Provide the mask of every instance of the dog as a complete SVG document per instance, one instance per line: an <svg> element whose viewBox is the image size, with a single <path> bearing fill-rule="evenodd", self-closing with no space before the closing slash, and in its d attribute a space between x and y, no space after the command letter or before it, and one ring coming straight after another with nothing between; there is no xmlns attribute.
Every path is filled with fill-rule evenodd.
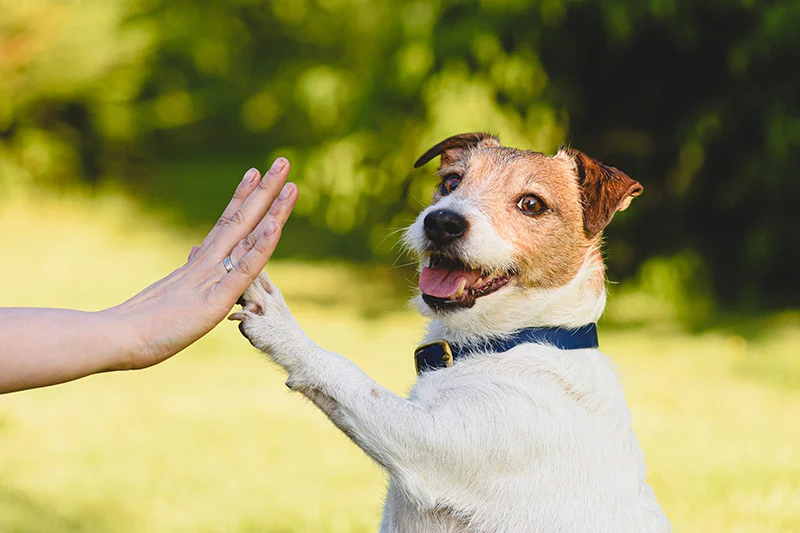
<svg viewBox="0 0 800 533"><path fill-rule="evenodd" d="M430 321L423 346L414 354L420 376L406 399L378 385L348 359L317 346L299 327L278 290L263 273L241 298L242 310L232 315L246 338L288 372L287 386L306 395L348 437L389 473L389 484L380 531L386 533L484 532L533 533L663 533L671 528L645 478L645 465L620 385L607 358L597 348L595 325L605 306L605 270L600 248L602 232L615 213L624 209L644 188L629 176L574 149L560 149L554 156L502 146L497 137L482 132L452 136L428 150L414 165L419 167L440 155L440 182L432 202L406 231L403 242L420 258L420 292L413 302Z"/></svg>

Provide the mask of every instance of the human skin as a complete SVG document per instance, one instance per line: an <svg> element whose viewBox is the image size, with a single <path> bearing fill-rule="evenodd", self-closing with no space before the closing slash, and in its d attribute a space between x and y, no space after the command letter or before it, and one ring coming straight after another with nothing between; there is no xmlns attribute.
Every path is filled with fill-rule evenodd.
<svg viewBox="0 0 800 533"><path fill-rule="evenodd" d="M254 168L246 173L220 218L199 247L194 247L185 264L121 304L101 311L89 312L66 309L31 308L0 308L0 394L66 382L97 373L110 371L140 369L160 363L188 346L211 330L229 313L239 297L259 274L276 248L283 228L296 202L298 191L296 184L286 182L290 167L286 159L278 158L264 177ZM234 269L228 273L222 262L230 254Z"/></svg>

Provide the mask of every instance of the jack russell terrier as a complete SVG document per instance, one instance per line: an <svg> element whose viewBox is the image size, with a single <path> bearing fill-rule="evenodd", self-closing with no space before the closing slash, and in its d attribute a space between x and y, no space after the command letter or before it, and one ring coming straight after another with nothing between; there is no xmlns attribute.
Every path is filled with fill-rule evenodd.
<svg viewBox="0 0 800 533"><path fill-rule="evenodd" d="M634 533L669 532L670 526L645 478L645 465L620 384L608 359L598 349L595 325L605 306L605 271L600 249L602 229L643 190L641 185L623 173L573 149L562 149L554 156L506 147L490 134L472 133L450 137L430 149L415 163L416 168L441 155L440 182L430 205L407 230L403 242L420 257L420 294L414 301L421 313L430 318L428 333L415 355L419 378L406 399L380 386L349 360L316 345L297 324L279 291L263 273L240 299L243 310L232 315L249 341L288 372L287 386L306 395L330 420L390 475L381 532Z"/></svg>

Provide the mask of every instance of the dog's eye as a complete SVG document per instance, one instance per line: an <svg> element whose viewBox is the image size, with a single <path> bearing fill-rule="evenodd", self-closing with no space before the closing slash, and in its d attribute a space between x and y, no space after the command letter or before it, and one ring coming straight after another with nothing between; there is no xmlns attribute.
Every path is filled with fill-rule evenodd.
<svg viewBox="0 0 800 533"><path fill-rule="evenodd" d="M440 187L442 195L447 195L453 192L460 184L462 178L457 174L451 174L446 176L445 177Z"/></svg>
<svg viewBox="0 0 800 533"><path fill-rule="evenodd" d="M544 212L547 208L543 201L538 197L532 194L529 194L522 197L517 204L518 208L526 215L538 215Z"/></svg>

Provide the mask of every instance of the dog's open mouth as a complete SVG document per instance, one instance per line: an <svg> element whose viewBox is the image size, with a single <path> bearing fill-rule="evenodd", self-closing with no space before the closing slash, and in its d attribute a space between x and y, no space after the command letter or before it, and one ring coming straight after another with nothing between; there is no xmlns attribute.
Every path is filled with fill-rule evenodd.
<svg viewBox="0 0 800 533"><path fill-rule="evenodd" d="M514 272L496 273L490 273L478 268L471 268L455 258L439 254L430 255L429 265L423 268L420 274L419 284L423 299L433 310L440 311L472 307L477 299L497 291L508 283L514 276Z"/></svg>

